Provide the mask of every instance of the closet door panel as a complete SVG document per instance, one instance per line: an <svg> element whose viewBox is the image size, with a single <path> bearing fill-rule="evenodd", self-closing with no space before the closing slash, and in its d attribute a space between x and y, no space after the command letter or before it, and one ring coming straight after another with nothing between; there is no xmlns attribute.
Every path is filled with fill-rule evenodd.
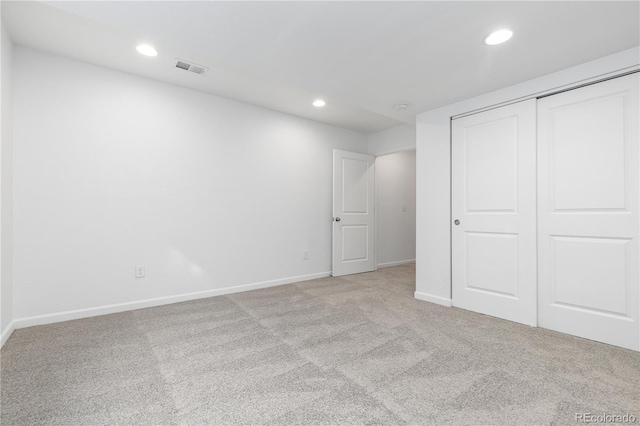
<svg viewBox="0 0 640 426"><path fill-rule="evenodd" d="M536 325L536 270L535 185L536 156L535 139L535 99L453 120L452 125L452 256L453 304L458 307L530 325Z"/></svg>
<svg viewBox="0 0 640 426"><path fill-rule="evenodd" d="M639 349L640 333L638 322L640 254L638 249L640 181L638 173L640 158L638 147L638 73L541 99L538 103L538 239L538 320L539 326L632 349Z"/></svg>

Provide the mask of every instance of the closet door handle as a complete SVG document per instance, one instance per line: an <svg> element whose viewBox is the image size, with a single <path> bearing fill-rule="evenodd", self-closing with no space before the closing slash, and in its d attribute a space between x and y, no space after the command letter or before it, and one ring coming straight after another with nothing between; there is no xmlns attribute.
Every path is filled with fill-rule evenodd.
<svg viewBox="0 0 640 426"><path fill-rule="evenodd" d="M460 223L460 222L457 218L455 221L454 219L454 224L457 225L461 224Z"/></svg>

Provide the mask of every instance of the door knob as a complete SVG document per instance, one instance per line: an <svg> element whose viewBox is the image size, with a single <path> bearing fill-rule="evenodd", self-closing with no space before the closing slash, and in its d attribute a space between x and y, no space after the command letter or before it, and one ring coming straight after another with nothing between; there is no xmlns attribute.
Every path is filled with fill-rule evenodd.
<svg viewBox="0 0 640 426"><path fill-rule="evenodd" d="M456 219L455 221L454 219L454 224L457 225L461 224L460 223L460 221Z"/></svg>
<svg viewBox="0 0 640 426"><path fill-rule="evenodd" d="M333 219L337 222L341 221L341 218L339 217L337 217Z"/></svg>

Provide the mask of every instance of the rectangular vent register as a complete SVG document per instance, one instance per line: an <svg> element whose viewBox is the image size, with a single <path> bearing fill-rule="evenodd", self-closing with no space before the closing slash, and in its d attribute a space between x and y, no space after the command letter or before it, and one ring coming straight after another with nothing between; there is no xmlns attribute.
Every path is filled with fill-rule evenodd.
<svg viewBox="0 0 640 426"><path fill-rule="evenodd" d="M203 66L188 62L183 60L177 59L176 67L184 70L187 71L202 75L203 74L208 70L208 68Z"/></svg>

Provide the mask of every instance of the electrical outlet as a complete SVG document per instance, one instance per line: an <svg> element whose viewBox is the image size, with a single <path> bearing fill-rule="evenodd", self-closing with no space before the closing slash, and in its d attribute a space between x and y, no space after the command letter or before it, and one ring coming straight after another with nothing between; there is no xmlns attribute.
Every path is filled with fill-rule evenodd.
<svg viewBox="0 0 640 426"><path fill-rule="evenodd" d="M405 212L407 212L407 206L405 205L402 206L402 211Z"/></svg>
<svg viewBox="0 0 640 426"><path fill-rule="evenodd" d="M308 250L304 250L303 253L303 258L304 260L308 259L309 253L308 255Z"/></svg>
<svg viewBox="0 0 640 426"><path fill-rule="evenodd" d="M145 276L145 266L143 265L136 265L135 268L135 278L144 278Z"/></svg>

